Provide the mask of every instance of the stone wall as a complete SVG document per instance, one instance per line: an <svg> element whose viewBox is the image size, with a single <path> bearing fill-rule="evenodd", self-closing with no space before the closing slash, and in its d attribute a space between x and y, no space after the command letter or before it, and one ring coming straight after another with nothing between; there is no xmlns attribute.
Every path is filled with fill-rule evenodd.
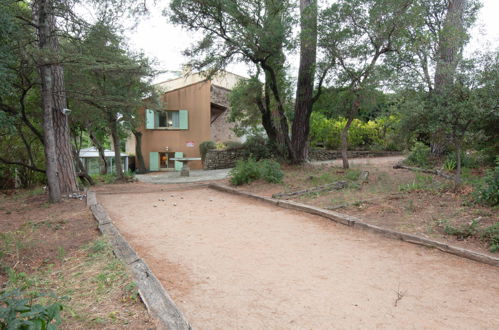
<svg viewBox="0 0 499 330"><path fill-rule="evenodd" d="M242 159L244 150L243 148L235 148L237 149L223 150L209 150L206 154L203 166L204 170L222 169L235 167L237 160Z"/></svg>
<svg viewBox="0 0 499 330"><path fill-rule="evenodd" d="M239 148L227 150L209 150L206 155L203 167L206 170L230 168L234 167L238 159L242 159L244 152L244 147ZM313 161L323 161L328 160L341 159L341 152L332 150L316 149L312 149L309 153L310 159ZM348 151L348 158L354 158L379 157L401 155L401 152L391 151Z"/></svg>

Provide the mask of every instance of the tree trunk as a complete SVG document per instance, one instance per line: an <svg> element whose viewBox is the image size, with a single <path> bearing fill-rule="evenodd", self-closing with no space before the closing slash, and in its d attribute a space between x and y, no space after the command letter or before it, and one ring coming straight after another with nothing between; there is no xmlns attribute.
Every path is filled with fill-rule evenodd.
<svg viewBox="0 0 499 330"><path fill-rule="evenodd" d="M301 25L300 42L300 64L298 76L297 88L295 106L295 113L292 128L292 163L302 163L307 160L308 156L309 132L309 125L313 102L313 92L316 60L317 44L317 4L316 0L300 0Z"/></svg>
<svg viewBox="0 0 499 330"><path fill-rule="evenodd" d="M90 185L94 185L94 182L92 178L88 173L80 158L77 150L73 148L73 153L76 163L76 165L78 169L78 176L84 183L85 181Z"/></svg>
<svg viewBox="0 0 499 330"><path fill-rule="evenodd" d="M434 80L434 93L437 95L443 93L454 84L454 78L457 66L460 60L462 51L466 38L463 19L466 6L468 0L449 0L446 15L443 24L442 29L439 34L437 57ZM435 155L441 156L446 151L449 140L444 131L438 130L431 135L431 152Z"/></svg>
<svg viewBox="0 0 499 330"><path fill-rule="evenodd" d="M461 183L461 174L462 168L461 161L462 163L461 156L462 149L461 144L461 142L458 142L456 145L457 158L456 173L454 177L455 181L455 186L458 187Z"/></svg>
<svg viewBox="0 0 499 330"><path fill-rule="evenodd" d="M137 173L145 173L148 171L147 170L142 152L142 147L141 149L142 141L142 133L138 131L134 130L131 132L134 134L136 141L135 150L137 161Z"/></svg>
<svg viewBox="0 0 499 330"><path fill-rule="evenodd" d="M434 88L437 93L453 84L454 76L466 38L463 18L467 0L450 0L448 4L446 16L443 23L442 29L439 34L438 49L434 83Z"/></svg>
<svg viewBox="0 0 499 330"><path fill-rule="evenodd" d="M110 116L110 128L113 142L115 157L114 156L115 162L115 171L117 178L121 180L124 179L123 168L121 162L121 153L120 140L118 130L117 120L114 118L114 114Z"/></svg>
<svg viewBox="0 0 499 330"><path fill-rule="evenodd" d="M33 19L37 26L38 40L38 46L42 53L39 67L42 89L42 96L43 120L47 179L49 188L49 202L59 202L63 193L69 193L77 190L76 178L70 136L69 125L66 115L62 113L62 109L66 107L66 100L64 86L64 75L62 66L56 64L56 58L59 47L56 30L56 20L53 12L54 4L49 0L34 0L33 5Z"/></svg>
<svg viewBox="0 0 499 330"><path fill-rule="evenodd" d="M268 84L270 90L276 103L275 107L271 107L270 113L272 120L272 125L274 128L277 151L280 156L285 159L288 159L291 154L291 141L289 135L289 127L287 118L285 113L281 90L279 86L279 79L278 75L272 66L267 64L262 64L265 74L265 83Z"/></svg>
<svg viewBox="0 0 499 330"><path fill-rule="evenodd" d="M89 132L89 136L92 141L92 144L97 148L99 155L99 163L100 175L104 175L108 173L108 165L105 154L105 151L102 145L93 132L90 128L87 128L88 132Z"/></svg>
<svg viewBox="0 0 499 330"><path fill-rule="evenodd" d="M341 152L343 167L344 169L348 169L349 167L348 154L347 155L348 147L348 132L352 122L353 122L354 116L353 114L350 114L349 118L348 116L347 122L345 126L341 132Z"/></svg>

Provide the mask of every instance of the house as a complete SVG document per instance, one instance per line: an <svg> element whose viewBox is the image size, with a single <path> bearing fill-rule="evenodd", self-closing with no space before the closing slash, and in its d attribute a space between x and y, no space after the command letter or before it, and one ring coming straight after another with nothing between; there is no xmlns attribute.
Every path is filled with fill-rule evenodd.
<svg viewBox="0 0 499 330"><path fill-rule="evenodd" d="M243 77L224 71L207 80L202 73L191 74L157 84L156 88L161 92L161 100L165 108L160 110L142 109L138 113L144 120L139 130L142 134L142 150L146 167L151 171L159 171L180 170L183 164L170 159L183 157L194 158L200 158L199 144L205 141L237 141L241 140L232 131L234 124L228 122L229 108L228 94ZM135 139L132 135L127 138L126 151L129 155L135 155ZM202 164L199 159L188 164L193 169L202 169Z"/></svg>
<svg viewBox="0 0 499 330"><path fill-rule="evenodd" d="M80 149L79 157L86 169L88 174L100 174L100 158L98 150L94 147ZM104 153L108 167L108 173L113 173L116 171L115 160L115 151L105 149ZM124 172L129 169L128 164L128 155L125 153L121 153L121 160Z"/></svg>

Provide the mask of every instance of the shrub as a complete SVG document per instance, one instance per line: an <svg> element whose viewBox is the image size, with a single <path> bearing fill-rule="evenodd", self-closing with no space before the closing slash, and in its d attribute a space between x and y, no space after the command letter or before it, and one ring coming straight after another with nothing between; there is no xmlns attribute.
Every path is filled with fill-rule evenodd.
<svg viewBox="0 0 499 330"><path fill-rule="evenodd" d="M265 160L257 161L252 158L245 161L239 160L234 168L230 171L230 182L234 185L243 185L259 179L262 179L270 183L277 183L281 182L284 175L280 168L280 164L275 161L267 159Z"/></svg>
<svg viewBox="0 0 499 330"><path fill-rule="evenodd" d="M63 308L62 304L55 302L49 305L33 304L33 299L40 297L41 295L27 298L20 290L13 290L11 291L3 291L0 295L0 325L0 329L56 329L56 327L60 322L60 312Z"/></svg>
<svg viewBox="0 0 499 330"><path fill-rule="evenodd" d="M448 225L445 226L444 231L446 234L455 236L459 239L464 239L475 235L477 232L478 221L475 219L468 224L466 224L458 228Z"/></svg>
<svg viewBox="0 0 499 330"><path fill-rule="evenodd" d="M209 150L216 149L216 145L215 142L211 141L205 141L201 143L200 142L199 148L202 160L204 162L206 154Z"/></svg>
<svg viewBox="0 0 499 330"><path fill-rule="evenodd" d="M249 183L256 180L260 178L260 170L258 162L253 159L249 159L245 161L240 160L236 162L236 167L231 170L230 173L231 178L230 181L233 185L240 185Z"/></svg>
<svg viewBox="0 0 499 330"><path fill-rule="evenodd" d="M467 168L476 168L480 165L480 161L478 155L465 152L461 152L461 166ZM447 155L447 156L444 162L444 166L446 162L452 162L456 163L457 161L457 154L456 152L452 152ZM456 166L457 168L457 163Z"/></svg>
<svg viewBox="0 0 499 330"><path fill-rule="evenodd" d="M348 140L349 148L354 149L396 150L399 150L400 141L397 141L396 127L398 126L399 118L393 116L382 117L366 122L356 119L353 120L348 133ZM338 149L341 144L340 138L342 129L346 126L347 119L342 117L335 119L329 119L319 113L314 112L311 117L310 126L310 132L311 144L314 146L324 146L329 149Z"/></svg>
<svg viewBox="0 0 499 330"><path fill-rule="evenodd" d="M216 142L215 145L215 149L218 150L224 150L226 149L226 145L222 142L218 141L220 142Z"/></svg>
<svg viewBox="0 0 499 330"><path fill-rule="evenodd" d="M272 150L266 138L256 135L248 137L248 138L244 144L244 151L243 156L246 160L252 158L256 160L272 158L273 155Z"/></svg>
<svg viewBox="0 0 499 330"><path fill-rule="evenodd" d="M266 159L267 160L262 160L258 163L260 164L261 178L267 182L272 183L278 183L282 182L282 181L284 174L281 170L280 164L277 162L272 160Z"/></svg>
<svg viewBox="0 0 499 330"><path fill-rule="evenodd" d="M424 167L422 168L428 167L429 163L430 148L423 143L421 142L416 142L411 152L407 158L406 163L420 167Z"/></svg>
<svg viewBox="0 0 499 330"><path fill-rule="evenodd" d="M499 157L497 157L496 162L496 166L494 170L489 170L481 183L479 183L472 194L473 200L477 203L490 206L495 206L499 204Z"/></svg>
<svg viewBox="0 0 499 330"><path fill-rule="evenodd" d="M483 240L489 243L489 250L492 252L498 252L499 250L499 222L496 222L495 224L484 229L481 235L482 240Z"/></svg>
<svg viewBox="0 0 499 330"><path fill-rule="evenodd" d="M226 141L225 143L224 141L225 149L229 150L232 149L237 149L242 147L244 145L240 142L234 141Z"/></svg>

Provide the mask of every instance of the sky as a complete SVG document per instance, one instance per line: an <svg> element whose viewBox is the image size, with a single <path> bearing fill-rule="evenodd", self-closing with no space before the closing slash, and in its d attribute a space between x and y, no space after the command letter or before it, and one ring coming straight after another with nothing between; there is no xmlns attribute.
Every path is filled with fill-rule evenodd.
<svg viewBox="0 0 499 330"><path fill-rule="evenodd" d="M142 18L135 28L126 31L126 36L129 41L129 46L135 50L141 50L149 57L156 60L156 69L166 72L156 77L155 82L160 82L176 76L188 59L182 55L182 51L187 48L199 37L199 34L188 32L179 27L169 23L167 18L161 14L162 10L170 1L158 1L157 5L151 8L151 14L147 17ZM476 50L487 48L493 49L499 47L499 0L482 0L483 6L479 13L477 22L471 33L472 39L465 50L465 54L469 56ZM228 66L227 70L247 77L247 69L244 65L238 64ZM292 69L297 67L297 63L291 63ZM296 55L296 62L298 58Z"/></svg>

